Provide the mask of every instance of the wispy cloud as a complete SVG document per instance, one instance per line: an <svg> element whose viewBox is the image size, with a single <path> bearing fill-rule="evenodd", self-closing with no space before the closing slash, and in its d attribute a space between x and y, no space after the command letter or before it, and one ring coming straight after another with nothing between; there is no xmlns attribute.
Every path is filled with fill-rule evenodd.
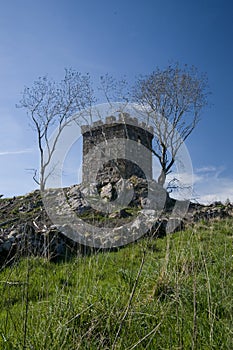
<svg viewBox="0 0 233 350"><path fill-rule="evenodd" d="M217 167L213 166L204 166L206 167L196 168L195 171L197 173L205 173L212 172L216 172Z"/></svg>
<svg viewBox="0 0 233 350"><path fill-rule="evenodd" d="M205 166L207 167L203 167L195 169L195 173L205 177L213 176L213 174L215 178L217 178L222 174L225 169L225 167L223 166L215 167L217 166Z"/></svg>
<svg viewBox="0 0 233 350"><path fill-rule="evenodd" d="M5 156L12 155L23 154L32 153L33 151L33 149L31 148L27 148L29 149L16 150L0 151L0 156Z"/></svg>
<svg viewBox="0 0 233 350"><path fill-rule="evenodd" d="M233 177L227 175L223 175L224 170L227 170L222 166L217 167L213 166L208 166L201 168L195 169L195 174L199 175L197 176L199 181L194 181L194 188L197 195L197 200L202 203L207 204L211 203L215 201L220 201L225 202L229 198L233 203ZM194 178L195 180L195 175Z"/></svg>
<svg viewBox="0 0 233 350"><path fill-rule="evenodd" d="M173 190L172 196L179 199L187 199L196 200L201 203L206 204L211 203L215 201L220 201L225 202L227 198L233 203L233 176L222 174L226 169L222 166L208 166L200 168L194 169L194 174L182 173L178 173L174 172L168 175L167 182L175 178L179 180L178 185L181 187L174 191ZM191 190L193 186L193 192Z"/></svg>

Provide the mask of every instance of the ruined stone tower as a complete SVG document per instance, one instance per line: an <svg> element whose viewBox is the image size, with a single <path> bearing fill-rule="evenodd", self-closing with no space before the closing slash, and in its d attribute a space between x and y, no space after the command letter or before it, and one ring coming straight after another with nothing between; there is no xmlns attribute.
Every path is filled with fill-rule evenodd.
<svg viewBox="0 0 233 350"><path fill-rule="evenodd" d="M127 113L120 113L118 119L114 116L107 117L104 123L100 120L95 122L91 125L83 125L81 129L83 137L83 154L82 183L91 183L113 178L117 175L125 179L129 178L134 175L143 178L152 179L152 154L150 150L152 150L153 128L148 126L144 123L139 123L137 118L131 118Z"/></svg>

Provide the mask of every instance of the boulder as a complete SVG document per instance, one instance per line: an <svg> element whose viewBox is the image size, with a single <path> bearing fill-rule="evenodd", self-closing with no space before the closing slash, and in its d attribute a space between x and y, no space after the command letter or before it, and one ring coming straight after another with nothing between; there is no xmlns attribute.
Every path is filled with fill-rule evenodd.
<svg viewBox="0 0 233 350"><path fill-rule="evenodd" d="M113 187L111 183L108 183L108 184L102 187L100 193L100 197L106 201L111 201L113 195L112 191L113 193Z"/></svg>

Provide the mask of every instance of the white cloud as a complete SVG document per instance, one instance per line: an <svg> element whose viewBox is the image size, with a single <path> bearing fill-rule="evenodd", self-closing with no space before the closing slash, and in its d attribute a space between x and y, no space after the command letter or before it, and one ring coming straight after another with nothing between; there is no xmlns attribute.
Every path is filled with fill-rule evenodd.
<svg viewBox="0 0 233 350"><path fill-rule="evenodd" d="M226 168L222 166L218 167L212 166L206 166L208 167L199 168L194 171L198 174L198 181L195 181L194 184L195 195L197 195L197 200L202 203L207 204L216 201L220 201L225 202L228 197L233 203L233 177L223 175L223 172Z"/></svg>
<svg viewBox="0 0 233 350"><path fill-rule="evenodd" d="M14 149L12 150L8 148L3 151L0 151L0 166L1 170L0 175L0 193L7 197L11 197L15 195L20 195L29 192L34 188L35 184L32 178L32 174L27 171L28 168L38 168L39 162L38 156L36 154L31 148L18 148L18 150Z"/></svg>
<svg viewBox="0 0 233 350"><path fill-rule="evenodd" d="M203 178L202 182L195 186L195 190L198 196L198 200L203 203L207 204L214 201L220 201L225 202L227 198L228 199L233 202L233 178L225 177L215 177L215 175L212 177L207 178L209 179Z"/></svg>
<svg viewBox="0 0 233 350"><path fill-rule="evenodd" d="M183 173L178 173L174 172L168 175L167 182L175 178L179 180L183 187L190 186L190 188L179 189L170 195L174 197L180 199L186 198L187 199L196 200L201 203L205 204L209 204L215 201L220 201L225 202L227 198L233 203L233 177L223 175L224 167L208 166L204 167L195 169L193 174ZM190 190L193 185L193 191Z"/></svg>
<svg viewBox="0 0 233 350"><path fill-rule="evenodd" d="M213 174L215 178L217 178L222 174L225 169L225 167L223 166L215 167L217 166L205 166L207 167L203 167L195 169L195 173L201 174L201 176L209 177L210 175L212 178Z"/></svg>
<svg viewBox="0 0 233 350"><path fill-rule="evenodd" d="M205 173L212 172L216 172L216 169L218 169L214 166L204 166L206 167L196 168L195 171L197 173Z"/></svg>
<svg viewBox="0 0 233 350"><path fill-rule="evenodd" d="M0 156L5 156L14 155L21 154L32 153L33 151L33 149L21 149L23 150L5 151L0 151Z"/></svg>

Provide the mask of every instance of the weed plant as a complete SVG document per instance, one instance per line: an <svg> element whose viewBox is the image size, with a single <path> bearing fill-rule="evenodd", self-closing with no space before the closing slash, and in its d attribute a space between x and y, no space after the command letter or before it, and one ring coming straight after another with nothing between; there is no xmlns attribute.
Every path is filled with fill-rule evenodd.
<svg viewBox="0 0 233 350"><path fill-rule="evenodd" d="M233 253L232 249L233 239L233 219L208 223L200 223L186 231L175 233L158 239L146 238L113 252L97 252L89 256L76 256L56 264L40 258L23 258L12 265L1 269L0 276L0 349L9 350L18 349L48 350L103 349L204 349L233 349Z"/></svg>

